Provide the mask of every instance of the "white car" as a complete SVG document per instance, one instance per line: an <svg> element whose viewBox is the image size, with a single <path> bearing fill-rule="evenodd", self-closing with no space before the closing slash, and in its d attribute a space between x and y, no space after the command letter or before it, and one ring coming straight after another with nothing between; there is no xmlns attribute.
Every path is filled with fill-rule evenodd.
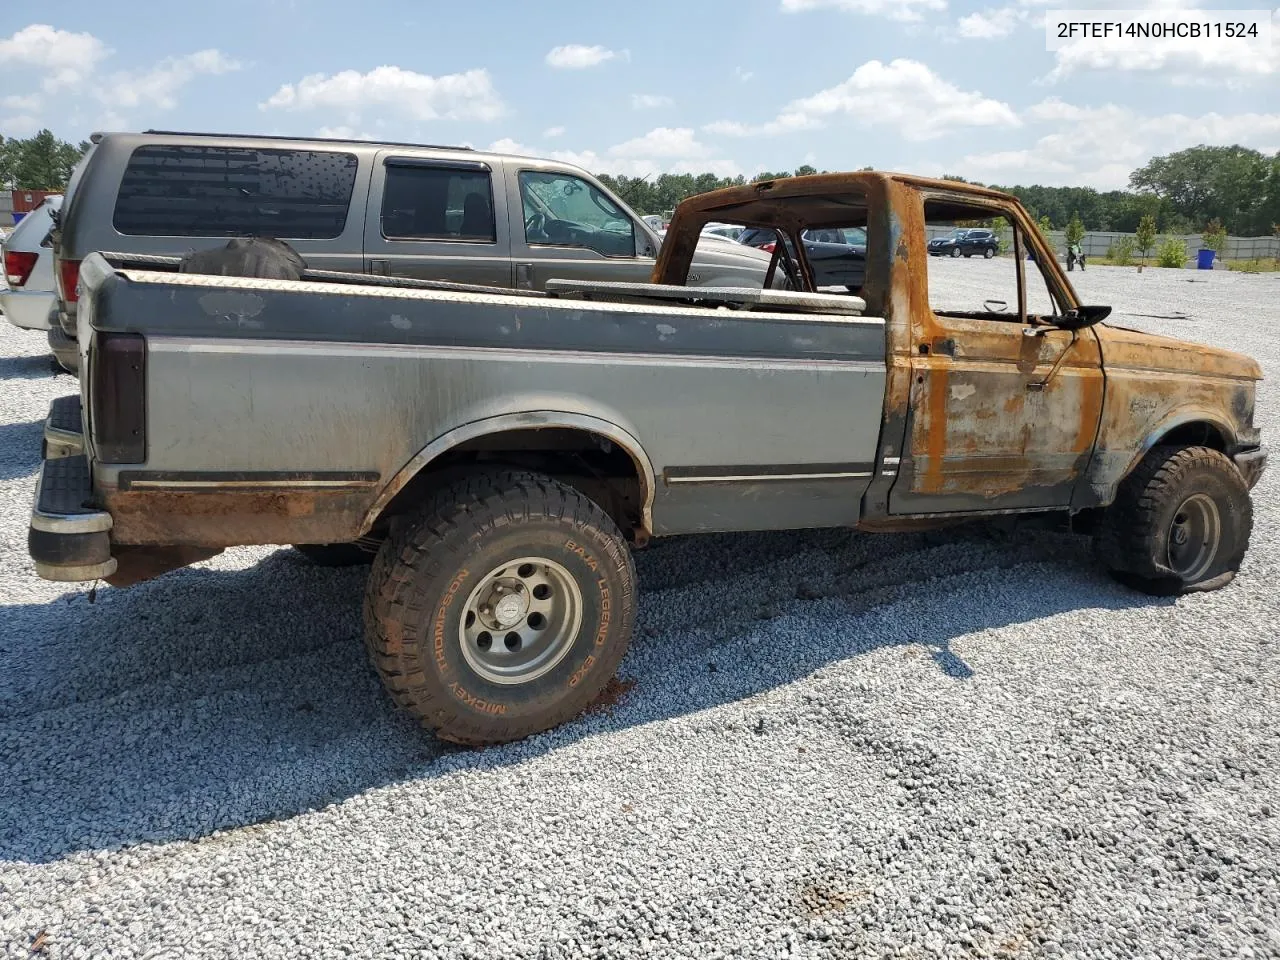
<svg viewBox="0 0 1280 960"><path fill-rule="evenodd" d="M48 331L56 301L52 247L46 242L53 225L52 211L61 208L62 196L56 195L46 198L42 204L23 218L3 242L3 259L8 289L0 288L0 311L14 325L24 329Z"/></svg>
<svg viewBox="0 0 1280 960"><path fill-rule="evenodd" d="M717 236L736 241L744 231L745 227L741 225L712 222L705 225L700 232L702 236Z"/></svg>

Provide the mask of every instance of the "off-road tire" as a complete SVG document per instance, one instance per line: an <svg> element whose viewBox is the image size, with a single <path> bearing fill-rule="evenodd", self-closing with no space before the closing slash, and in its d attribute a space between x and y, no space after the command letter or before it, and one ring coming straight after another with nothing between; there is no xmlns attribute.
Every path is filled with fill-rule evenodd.
<svg viewBox="0 0 1280 960"><path fill-rule="evenodd" d="M293 548L313 564L323 567L345 567L371 564L376 556L376 549L360 543L336 543L332 544L294 544Z"/></svg>
<svg viewBox="0 0 1280 960"><path fill-rule="evenodd" d="M471 472L439 487L418 511L397 521L375 559L367 587L364 608L366 645L373 664L395 703L443 740L477 746L517 740L556 726L576 716L594 700L614 674L630 642L636 610L635 571L629 548L617 527L599 506L576 490L543 475L519 470ZM547 673L522 683L496 683L477 672L463 653L461 633L469 595L495 567L522 557L545 557L569 573L580 592L582 618L570 647Z"/></svg>
<svg viewBox="0 0 1280 960"><path fill-rule="evenodd" d="M1164 596L1217 589L1232 582L1247 549L1252 527L1252 507L1247 484L1231 460L1214 449L1198 446L1159 446L1152 449L1133 472L1122 482L1115 501L1107 510L1095 541L1099 556L1120 582L1146 593ZM1191 580L1180 575L1168 565L1170 537L1176 513L1196 494L1205 495L1214 503L1220 523L1216 550L1208 567Z"/></svg>

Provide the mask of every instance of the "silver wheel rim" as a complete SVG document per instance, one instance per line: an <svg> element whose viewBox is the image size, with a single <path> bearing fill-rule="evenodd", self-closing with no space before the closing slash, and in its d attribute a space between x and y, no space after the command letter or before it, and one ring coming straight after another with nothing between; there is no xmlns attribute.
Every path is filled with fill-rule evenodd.
<svg viewBox="0 0 1280 960"><path fill-rule="evenodd" d="M566 656L577 637L583 618L583 596L577 582L563 566L543 557L522 557L507 562L491 570L470 593L462 612L458 635L466 664L484 679L497 684L512 685L528 683L548 673Z"/></svg>
<svg viewBox="0 0 1280 960"><path fill-rule="evenodd" d="M1217 505L1207 494L1196 494L1186 499L1178 508L1169 527L1167 552L1169 568L1185 581L1194 582L1204 576L1213 564L1219 548L1221 533L1221 522Z"/></svg>

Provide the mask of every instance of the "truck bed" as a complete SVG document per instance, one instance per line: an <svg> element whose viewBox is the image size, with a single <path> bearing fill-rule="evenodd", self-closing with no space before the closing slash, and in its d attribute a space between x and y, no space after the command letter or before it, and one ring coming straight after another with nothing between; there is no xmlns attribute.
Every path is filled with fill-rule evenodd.
<svg viewBox="0 0 1280 960"><path fill-rule="evenodd" d="M702 306L678 302L622 303L433 283L374 283L359 275L329 275L292 282L173 273L176 265L94 255L84 263L84 320L96 334L137 333L146 337L146 460L136 464L93 464L94 486L113 509L117 542L202 544L334 542L363 535L378 507L431 452L483 430L579 425L626 448L650 476L644 508L654 534L853 523L873 472L885 384L885 331L881 318L848 315L857 298L837 297L846 313L812 313L813 301L786 313L750 290L740 309ZM92 401L85 430L92 433Z"/></svg>

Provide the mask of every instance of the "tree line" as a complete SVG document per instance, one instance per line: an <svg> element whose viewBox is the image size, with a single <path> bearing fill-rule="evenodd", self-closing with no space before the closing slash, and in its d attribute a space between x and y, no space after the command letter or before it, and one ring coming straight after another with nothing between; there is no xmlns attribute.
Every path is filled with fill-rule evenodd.
<svg viewBox="0 0 1280 960"><path fill-rule="evenodd" d="M1093 188L982 184L957 175L946 175L946 179L992 187L1016 195L1044 229L1062 229L1076 218L1085 230L1135 232L1145 217L1152 218L1159 233L1201 233L1216 221L1230 234L1240 236L1266 236L1280 230L1280 152L1270 155L1242 146L1199 146L1154 158L1130 174L1128 190L1099 191ZM751 177L722 178L711 174L663 174L655 179L602 175L601 180L643 214L667 214L685 197L717 188L820 172L810 165L792 171L763 172Z"/></svg>
<svg viewBox="0 0 1280 960"><path fill-rule="evenodd" d="M1280 232L1280 151L1272 156L1243 146L1198 146L1154 158L1131 173L1128 190L1099 191L1088 187L1061 187L985 184L1016 195L1044 228L1062 228L1076 219L1086 230L1135 232L1144 218L1151 217L1159 233L1200 233L1216 221L1228 233L1239 236L1260 236ZM64 190L75 164L90 144L65 142L46 129L27 139L0 138L0 186L22 189ZM662 174L656 177L600 175L602 181L640 214L668 214L686 197L712 190L765 180L820 173L810 164L789 171L763 171L752 177L721 177L714 174ZM955 174L947 179L975 183Z"/></svg>

